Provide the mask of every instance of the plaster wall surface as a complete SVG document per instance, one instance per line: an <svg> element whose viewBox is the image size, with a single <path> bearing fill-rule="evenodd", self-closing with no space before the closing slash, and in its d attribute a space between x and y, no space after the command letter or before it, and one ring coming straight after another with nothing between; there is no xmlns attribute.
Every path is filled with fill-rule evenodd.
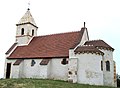
<svg viewBox="0 0 120 88"><path fill-rule="evenodd" d="M101 69L101 64L102 56L97 54L85 53L83 54L77 54L76 56L78 59L78 64L77 62L78 66L77 73L77 77L78 79L77 78L78 83L88 84L95 85L103 85L103 71Z"/></svg>
<svg viewBox="0 0 120 88"><path fill-rule="evenodd" d="M21 36L16 38L17 40L18 46L24 45L29 43L29 40L33 37L27 36Z"/></svg>
<svg viewBox="0 0 120 88"><path fill-rule="evenodd" d="M6 78L6 74L7 66L7 59L5 59L5 63L4 70L4 77L2 78Z"/></svg>
<svg viewBox="0 0 120 88"><path fill-rule="evenodd" d="M110 86L114 86L115 85L114 80L114 67L113 56L113 52L109 50L105 50L101 49L102 52L104 52L103 61L103 65L104 69L103 67L104 74L103 72L104 78L104 85ZM110 71L107 71L106 68L106 61L109 61L110 63Z"/></svg>
<svg viewBox="0 0 120 88"><path fill-rule="evenodd" d="M76 58L69 58L68 71L68 81L75 83L77 82L77 63L78 59Z"/></svg>
<svg viewBox="0 0 120 88"><path fill-rule="evenodd" d="M37 28L33 26L30 24L24 24L26 25L21 25L17 26L16 35L17 36L21 36L21 29L24 28L24 35L28 35L32 36L32 30L34 30L34 34L36 37L37 33Z"/></svg>
<svg viewBox="0 0 120 88"><path fill-rule="evenodd" d="M87 29L85 29L85 30L82 37L81 41L79 45L83 45L85 42L89 40L89 37L87 33Z"/></svg>
<svg viewBox="0 0 120 88"><path fill-rule="evenodd" d="M69 49L69 58L76 58L76 56L74 50L75 49Z"/></svg>
<svg viewBox="0 0 120 88"><path fill-rule="evenodd" d="M26 60L28 59L24 60L24 69L23 67L24 71L23 72L24 76L22 77L27 78L44 78L42 79L47 78L47 65L40 65L40 61L41 63L42 59L34 59L35 63L34 66L31 66L31 63L32 59L31 59Z"/></svg>
<svg viewBox="0 0 120 88"><path fill-rule="evenodd" d="M13 65L12 68L13 69L11 73L12 73L11 76L11 78L19 78L19 65Z"/></svg>
<svg viewBox="0 0 120 88"><path fill-rule="evenodd" d="M51 71L50 74L50 79L64 80L68 80L68 64L65 65L61 64L61 62L63 58L53 58L55 59L51 59L50 66Z"/></svg>
<svg viewBox="0 0 120 88"><path fill-rule="evenodd" d="M11 63L10 76L10 78L12 78L14 73L13 69L14 71L13 65L16 60L10 60L6 59L5 61L4 74L4 78L6 78L6 73L7 67L7 63Z"/></svg>
<svg viewBox="0 0 120 88"><path fill-rule="evenodd" d="M28 44L29 41L32 37L32 30L34 30L34 36L38 35L37 34L37 28L31 25L32 24L27 24L25 25L21 25L17 26L16 37L16 42L18 42L18 46L20 44ZM22 30L20 29L24 28L24 34L23 35L21 34Z"/></svg>
<svg viewBox="0 0 120 88"><path fill-rule="evenodd" d="M42 59L34 59L35 62L34 66L31 66L31 63L32 59L26 59L23 61L18 65L12 65L14 64L16 60L7 60L6 63L11 63L11 73L10 78L43 78L41 79L47 78L54 79L67 80L68 78L68 64L65 65L61 64L61 62L63 58L59 59L58 58L54 59L51 59L49 63L47 64L49 65L40 65L40 61L41 63ZM4 75L6 75L5 73ZM6 68L5 69L6 71Z"/></svg>
<svg viewBox="0 0 120 88"><path fill-rule="evenodd" d="M22 78L24 74L23 75L23 70L24 66L23 68L24 64L24 60L18 65L19 67L19 77L17 78ZM15 64L15 66L16 66L16 65Z"/></svg>
<svg viewBox="0 0 120 88"><path fill-rule="evenodd" d="M52 61L51 59L47 65L47 78L49 79L51 75L51 61Z"/></svg>

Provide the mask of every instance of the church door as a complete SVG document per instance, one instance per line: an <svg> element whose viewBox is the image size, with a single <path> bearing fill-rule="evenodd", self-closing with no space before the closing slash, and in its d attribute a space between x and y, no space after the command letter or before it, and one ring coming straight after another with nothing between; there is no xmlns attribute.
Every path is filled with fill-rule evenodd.
<svg viewBox="0 0 120 88"><path fill-rule="evenodd" d="M11 67L11 63L7 63L6 75L6 78L10 78Z"/></svg>

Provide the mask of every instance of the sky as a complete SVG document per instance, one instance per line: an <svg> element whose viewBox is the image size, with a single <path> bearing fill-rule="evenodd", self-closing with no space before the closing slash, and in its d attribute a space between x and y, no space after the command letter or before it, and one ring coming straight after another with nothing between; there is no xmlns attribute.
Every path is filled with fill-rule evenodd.
<svg viewBox="0 0 120 88"><path fill-rule="evenodd" d="M38 35L43 35L66 32L77 31L81 30L81 27L83 27L83 23L86 22L86 27L87 27L90 40L96 40L101 39L108 43L110 45L115 49L113 56L113 57L116 62L117 70L117 72L120 76L120 54L119 56L120 50L120 9L120 0L0 0L0 42L1 40L0 49L0 78L2 78L4 73L5 53L11 46L15 41L16 31L16 25L19 21L22 16L24 15L27 10L28 6L29 7L32 15L38 27ZM30 2L30 5L27 4Z"/></svg>

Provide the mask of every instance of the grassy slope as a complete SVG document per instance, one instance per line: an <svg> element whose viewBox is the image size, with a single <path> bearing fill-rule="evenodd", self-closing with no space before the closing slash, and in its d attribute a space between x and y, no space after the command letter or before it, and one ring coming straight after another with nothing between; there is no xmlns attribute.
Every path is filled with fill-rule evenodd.
<svg viewBox="0 0 120 88"><path fill-rule="evenodd" d="M113 88L111 87L106 87L98 86L94 86L79 84L74 84L62 81L48 80L34 79L1 79L0 82L0 88Z"/></svg>

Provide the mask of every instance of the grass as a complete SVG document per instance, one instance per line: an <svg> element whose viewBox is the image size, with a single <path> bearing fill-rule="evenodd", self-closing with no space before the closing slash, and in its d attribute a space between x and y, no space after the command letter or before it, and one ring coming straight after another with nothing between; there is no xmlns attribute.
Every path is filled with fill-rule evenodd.
<svg viewBox="0 0 120 88"><path fill-rule="evenodd" d="M40 79L0 79L0 88L114 88L112 87L99 86L95 86L80 84L75 84L71 83L58 80L54 80Z"/></svg>

